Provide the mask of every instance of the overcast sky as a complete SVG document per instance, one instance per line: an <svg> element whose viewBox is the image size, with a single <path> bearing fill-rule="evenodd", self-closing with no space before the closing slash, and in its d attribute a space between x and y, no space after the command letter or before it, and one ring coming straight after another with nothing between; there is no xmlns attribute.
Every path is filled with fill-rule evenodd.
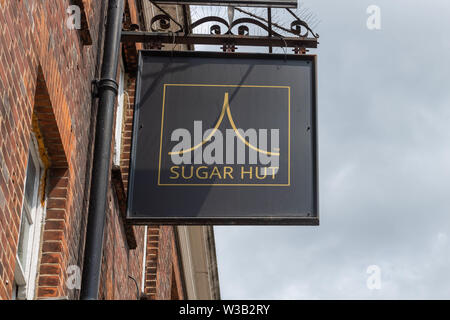
<svg viewBox="0 0 450 320"><path fill-rule="evenodd" d="M320 47L314 53L318 54L319 107L320 227L215 227L222 299L320 299L379 298L383 299L450 298L450 18L450 0L421 1L417 0L307 0L302 3L315 12L321 22L317 29L320 34ZM371 31L366 26L368 5L378 5L381 9L381 30ZM369 265L378 265L381 271L381 289L369 290L366 284L368 275L366 271Z"/></svg>

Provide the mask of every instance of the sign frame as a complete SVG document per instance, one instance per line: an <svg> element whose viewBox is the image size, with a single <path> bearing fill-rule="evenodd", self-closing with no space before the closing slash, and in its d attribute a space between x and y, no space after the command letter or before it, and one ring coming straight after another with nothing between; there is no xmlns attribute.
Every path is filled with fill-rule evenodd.
<svg viewBox="0 0 450 320"><path fill-rule="evenodd" d="M135 102L130 163L127 204L127 214L126 219L130 224L137 225L149 225L153 224L176 225L319 225L319 189L318 168L317 99L317 55L279 54L253 53L236 53L214 52L190 51L172 51L150 50L139 50L138 68L135 95ZM313 204L312 212L305 213L305 216L266 216L258 217L254 216L242 217L166 217L162 216L158 217L140 217L131 213L132 208L135 167L137 143L137 131L136 129L139 125L139 112L141 100L141 76L143 61L143 56L158 57L188 57L211 58L241 59L294 60L309 61L312 65L312 90L311 123L312 145L312 176L313 180L312 185L312 206Z"/></svg>

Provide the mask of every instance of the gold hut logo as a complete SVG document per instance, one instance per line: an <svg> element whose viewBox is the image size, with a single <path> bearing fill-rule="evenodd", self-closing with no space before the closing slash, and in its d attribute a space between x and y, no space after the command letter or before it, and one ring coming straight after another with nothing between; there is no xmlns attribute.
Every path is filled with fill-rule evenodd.
<svg viewBox="0 0 450 320"><path fill-rule="evenodd" d="M164 84L158 178L158 186L181 185L201 186L205 185L218 186L236 185L247 186L290 186L290 88L281 86L254 86L180 85Z"/></svg>

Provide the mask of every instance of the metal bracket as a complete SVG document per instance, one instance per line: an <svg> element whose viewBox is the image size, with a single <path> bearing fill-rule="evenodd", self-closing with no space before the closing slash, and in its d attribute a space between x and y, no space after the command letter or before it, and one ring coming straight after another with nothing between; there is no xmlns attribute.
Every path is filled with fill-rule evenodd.
<svg viewBox="0 0 450 320"><path fill-rule="evenodd" d="M99 79L93 79L91 83L91 91L94 98L98 98L101 90L112 90L117 96L118 92L118 84L116 80L114 79L103 79L97 80Z"/></svg>
<svg viewBox="0 0 450 320"><path fill-rule="evenodd" d="M238 48L233 44L225 44L220 48L224 51L222 52L227 52L231 53L236 52L234 51Z"/></svg>
<svg viewBox="0 0 450 320"><path fill-rule="evenodd" d="M191 22L184 11L184 25L162 7L157 4L158 0L148 0L160 11L150 21L150 32L135 32L125 31L122 35L122 41L131 43L140 42L147 43L151 49L160 49L166 44L185 44L189 46L197 44L220 45L222 50L226 52L235 52L237 49L236 45L245 46L264 46L269 48L270 53L275 46L294 48L295 54L304 54L307 48L317 48L319 35L312 30L310 26L289 8L285 8L293 20L284 24L274 22L272 18L273 8L267 7L267 17L262 17L255 13L235 6L228 6L228 22L225 17L209 15L203 16ZM200 25L206 25L210 31L206 34L200 34L191 32ZM258 36L251 34L255 30L255 27L267 32L267 36ZM234 12L238 12L242 15L235 20ZM173 23L178 30L173 34Z"/></svg>
<svg viewBox="0 0 450 320"><path fill-rule="evenodd" d="M196 34L184 35L178 35L171 33L145 32L138 32L124 31L122 34L122 42L129 43L176 44L198 44L227 46L231 45L240 46L270 46L288 48L293 48L297 47L302 48L317 48L318 43L317 39L313 38L287 37L279 37L275 36L271 37L263 36L245 36L225 34L215 35Z"/></svg>

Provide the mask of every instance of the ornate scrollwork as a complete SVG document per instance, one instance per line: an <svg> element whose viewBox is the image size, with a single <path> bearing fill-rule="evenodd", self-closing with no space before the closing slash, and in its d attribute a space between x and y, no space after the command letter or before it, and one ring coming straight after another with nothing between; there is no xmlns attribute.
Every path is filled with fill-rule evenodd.
<svg viewBox="0 0 450 320"><path fill-rule="evenodd" d="M210 28L210 33L218 35L222 34L235 35L236 33L232 30L237 27L237 35L246 36L250 35L250 29L247 25L253 25L258 27L268 32L269 32L269 27L260 21L255 19L246 17L237 19L230 24L224 19L220 17L214 16L210 16L199 19L191 24L191 28L193 29L207 23L215 22L224 25L226 31L222 33L222 27L218 24L213 24ZM272 35L280 37L282 36L272 30Z"/></svg>
<svg viewBox="0 0 450 320"><path fill-rule="evenodd" d="M233 21L230 26L228 32L233 35L232 30L235 26L242 25L238 27L238 34L240 35L244 35L239 33L239 30L244 30L244 26L247 32L245 35L249 35L249 27L246 25L248 24L256 26L268 32L270 31L269 27L265 24L260 21L253 18L249 18L245 17L246 18L240 18ZM280 37L282 36L272 30L272 35Z"/></svg>
<svg viewBox="0 0 450 320"><path fill-rule="evenodd" d="M291 29L291 33L292 33L299 36L300 37L308 37L310 33L315 39L319 38L319 36L318 34L313 32L306 22L305 22L301 20L294 20L296 21L292 21L290 25ZM303 34L302 31L302 26L305 30L305 32Z"/></svg>
<svg viewBox="0 0 450 320"><path fill-rule="evenodd" d="M210 27L210 34L220 35L221 33L221 29L219 25L214 25Z"/></svg>
<svg viewBox="0 0 450 320"><path fill-rule="evenodd" d="M159 15L155 15L151 20L151 29L153 32L166 31L171 28L171 22L170 24L171 19L168 15L164 14L157 14ZM155 24L159 24L158 27L155 27Z"/></svg>
<svg viewBox="0 0 450 320"><path fill-rule="evenodd" d="M199 19L191 24L191 30L203 24L212 22L219 23L223 25L228 29L229 29L229 25L227 21L224 19L220 17L214 16L210 16ZM210 33L213 34L218 35L222 34L221 30L222 30L220 25L218 24L213 24L210 28Z"/></svg>
<svg viewBox="0 0 450 320"><path fill-rule="evenodd" d="M171 21L173 21L180 29L174 32L176 32L176 33L180 32L184 30L186 32L181 24L175 19L166 11L164 9L154 2L150 0L155 7L159 9L162 13L156 15L152 18L150 23L151 29L154 32L163 31L167 31L171 26ZM154 25L155 23L159 23L159 28L155 28Z"/></svg>
<svg viewBox="0 0 450 320"><path fill-rule="evenodd" d="M182 4L180 14L158 4L158 0L148 0L157 10L157 14L148 21L150 25L146 24L146 31L136 31L138 27L131 24L131 20L124 21L121 38L124 43L144 43L146 49L161 49L166 45L171 45L173 51L178 44L186 45L186 49L192 50L194 45L219 46L225 52L234 52L240 47L267 47L269 52L273 54L273 48L282 47L287 55L287 48L293 48L294 54L305 54L309 48L317 49L319 35L313 31L318 24L317 19L311 13L305 14L304 10L293 11L288 8L267 8L259 7L248 9L230 5L227 7L221 6L217 8L203 8L207 3L201 4L189 14L187 5ZM201 30L193 30L202 25ZM306 17L303 20L298 15ZM291 17L286 14L288 11Z"/></svg>
<svg viewBox="0 0 450 320"><path fill-rule="evenodd" d="M176 32L180 32L184 31L184 34L188 34L194 29L205 24L209 24L209 33L213 35L230 35L249 36L256 27L265 31L272 36L277 37L282 37L285 33L301 38L307 38L311 36L317 39L319 35L313 31L306 21L301 20L291 9L286 9L292 16L294 20L290 22L290 26L284 26L273 22L246 10L236 7L228 7L228 21L221 17L217 16L209 16L203 17L187 25L183 26L177 21L166 11L150 0L162 13L155 16L151 19L150 25L153 32L166 32L171 29L172 22L181 28ZM246 16L234 20L234 10L238 11Z"/></svg>
<svg viewBox="0 0 450 320"><path fill-rule="evenodd" d="M304 38L309 37L310 35L317 39L320 36L310 28L307 22L304 21L295 16L296 19L290 23L290 29L274 23L270 23L265 19L242 9L236 8L240 12L248 15L248 17L239 18L229 23L223 18L216 16L209 16L201 18L191 24L191 29L193 29L207 23L217 22L210 27L210 33L217 35L223 34L234 35L233 28L237 26L237 35L246 36L250 35L250 30L249 25L257 26L258 27L277 37L283 37L279 32L274 31L274 29L278 29L296 36ZM225 26L225 30L223 33L221 25Z"/></svg>

